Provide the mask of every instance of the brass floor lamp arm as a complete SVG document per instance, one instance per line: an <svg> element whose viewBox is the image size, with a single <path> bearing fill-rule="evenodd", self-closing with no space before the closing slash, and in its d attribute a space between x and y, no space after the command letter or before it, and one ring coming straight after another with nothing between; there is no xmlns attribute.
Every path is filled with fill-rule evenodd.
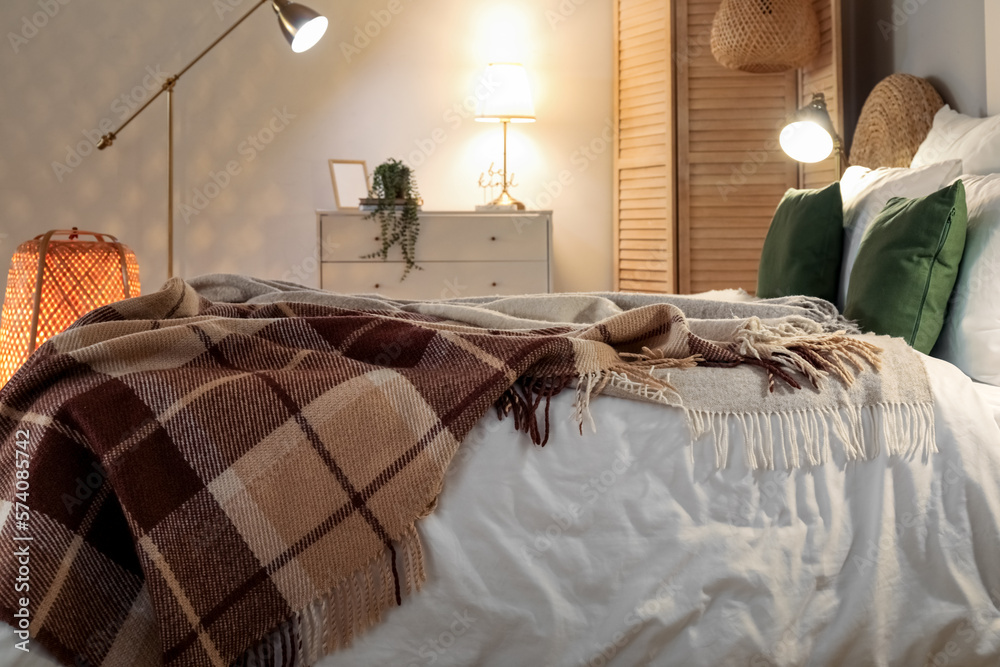
<svg viewBox="0 0 1000 667"><path fill-rule="evenodd" d="M112 146L119 133L166 91L168 97L168 157L167 234L167 278L173 278L174 254L173 250L174 224L174 143L173 120L173 93L178 80L250 16L257 9L270 0L260 0L196 57L175 75L166 79L160 90L135 111L114 131L104 135L97 144L98 151Z"/></svg>
<svg viewBox="0 0 1000 667"><path fill-rule="evenodd" d="M255 5L190 62L175 75L166 80L159 91L134 112L114 131L104 135L96 147L102 150L112 145L119 133L165 92L173 89L179 79L241 24L257 9L270 0L259 0Z"/></svg>
<svg viewBox="0 0 1000 667"><path fill-rule="evenodd" d="M178 79L182 76L206 55L240 25L257 9L270 0L259 0L254 6L207 47L175 76L174 79Z"/></svg>
<svg viewBox="0 0 1000 667"><path fill-rule="evenodd" d="M103 150L112 145L117 136L126 126L165 92L172 91L179 76L175 76L167 79L163 84L160 90L127 118L118 129L103 136L97 146L98 150Z"/></svg>

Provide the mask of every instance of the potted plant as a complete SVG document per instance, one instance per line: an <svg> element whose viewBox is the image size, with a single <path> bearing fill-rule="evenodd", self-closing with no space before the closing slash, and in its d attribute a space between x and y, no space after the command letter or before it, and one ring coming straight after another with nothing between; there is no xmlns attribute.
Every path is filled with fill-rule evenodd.
<svg viewBox="0 0 1000 667"><path fill-rule="evenodd" d="M418 211L421 203L416 183L413 177L412 170L400 160L390 159L376 167L374 172L368 198L361 201L362 208L372 210L365 219L378 219L381 229L381 248L363 258L381 258L384 262L388 257L388 252L395 245L399 245L405 265L401 282L413 268L422 269L415 263L415 247L419 231Z"/></svg>

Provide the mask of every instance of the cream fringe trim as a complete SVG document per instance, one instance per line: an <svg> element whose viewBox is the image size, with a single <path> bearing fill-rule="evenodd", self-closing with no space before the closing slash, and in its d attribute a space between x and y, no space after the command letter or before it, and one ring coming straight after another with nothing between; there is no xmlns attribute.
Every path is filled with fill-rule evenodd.
<svg viewBox="0 0 1000 667"><path fill-rule="evenodd" d="M382 554L341 582L331 590L316 599L262 639L232 665L239 667L307 667L335 650L349 646L354 638L379 622L383 613L396 605L395 580L392 573L393 561L391 553L387 548ZM415 527L410 527L401 538L393 543L396 553L395 563L402 597L406 597L420 589L426 578L421 543Z"/></svg>
<svg viewBox="0 0 1000 667"><path fill-rule="evenodd" d="M728 466L734 434L729 419L735 419L743 437L747 465L754 470L774 470L778 467L789 468L821 465L831 460L833 448L837 447L848 461L874 460L884 451L887 455L909 459L918 456L924 461L937 451L934 421L934 407L932 403L884 403L871 405L782 412L750 413L709 412L685 409L694 443L704 435L711 435L714 446L716 467L721 469ZM865 438L866 424L871 435Z"/></svg>
<svg viewBox="0 0 1000 667"><path fill-rule="evenodd" d="M609 385L624 392L631 394L642 400L674 406L680 406L682 402L681 396L669 382L669 375L664 378L653 377L648 371L657 368L687 368L695 366L698 356L686 359L654 359L638 364L623 364L606 370L583 374L579 377L576 390L573 418L579 425L581 433L585 424L596 434L597 428L590 409L591 398L599 394Z"/></svg>

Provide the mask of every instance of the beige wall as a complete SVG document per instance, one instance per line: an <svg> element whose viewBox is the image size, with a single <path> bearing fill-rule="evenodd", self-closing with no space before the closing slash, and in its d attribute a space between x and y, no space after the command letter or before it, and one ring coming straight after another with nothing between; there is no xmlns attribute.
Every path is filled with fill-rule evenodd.
<svg viewBox="0 0 1000 667"><path fill-rule="evenodd" d="M512 127L511 166L520 184L516 196L554 211L555 287L562 292L611 288L611 159L607 125L611 116L612 42L609 0L353 0L306 0L331 19L331 29L319 46L306 54L294 55L282 40L270 7L261 8L179 82L175 96L178 204L176 241L178 268L184 277L222 270L317 284L315 210L335 208L327 159L366 159L370 168L390 156L413 162L427 210L470 209L482 200L477 177L501 151L500 127L474 123L463 105L475 93L480 72L490 60L519 60L527 66L535 94L538 123ZM137 250L146 292L157 288L165 276L166 105L162 98L124 131L113 149L84 156L102 121L117 125L127 106L144 97L143 84L176 71L251 6L250 0L175 0L169 3L101 0L3 0L0 17L6 38L0 48L0 249L5 264L18 243L51 228L76 226L114 233ZM218 176L232 161L236 176Z"/></svg>

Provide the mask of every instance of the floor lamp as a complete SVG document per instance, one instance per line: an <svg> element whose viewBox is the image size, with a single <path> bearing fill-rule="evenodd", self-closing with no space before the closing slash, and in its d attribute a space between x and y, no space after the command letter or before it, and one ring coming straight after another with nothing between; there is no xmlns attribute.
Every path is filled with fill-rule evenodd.
<svg viewBox="0 0 1000 667"><path fill-rule="evenodd" d="M148 100L121 124L118 129L103 136L96 147L100 150L110 147L120 132L157 99L163 93L167 93L168 115L168 203L167 226L167 268L168 278L173 277L174 165L173 102L173 90L179 79L263 4L270 2L277 16L280 28L294 52L301 53L313 47L323 36L328 26L327 19L305 6L286 0L259 0L254 6L177 74L168 78L163 84L160 90Z"/></svg>

